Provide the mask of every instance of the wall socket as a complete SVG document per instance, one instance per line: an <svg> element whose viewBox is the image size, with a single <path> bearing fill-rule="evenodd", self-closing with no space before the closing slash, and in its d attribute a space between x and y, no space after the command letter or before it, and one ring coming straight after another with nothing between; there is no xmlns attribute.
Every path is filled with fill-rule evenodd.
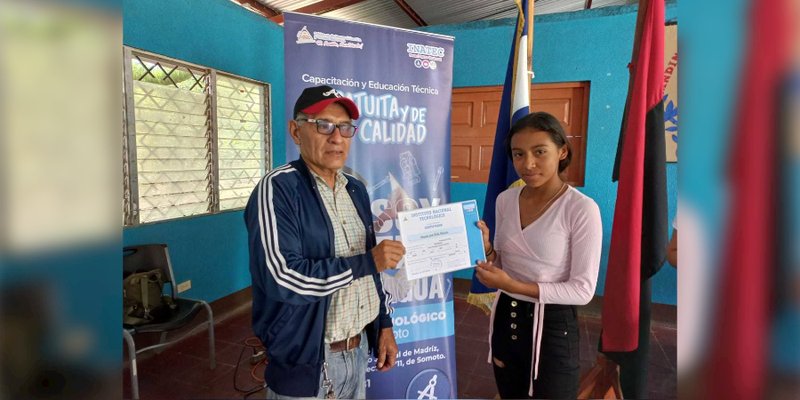
<svg viewBox="0 0 800 400"><path fill-rule="evenodd" d="M191 289L191 280L187 280L183 282L178 284L177 287L177 292L180 293L184 292L190 289Z"/></svg>

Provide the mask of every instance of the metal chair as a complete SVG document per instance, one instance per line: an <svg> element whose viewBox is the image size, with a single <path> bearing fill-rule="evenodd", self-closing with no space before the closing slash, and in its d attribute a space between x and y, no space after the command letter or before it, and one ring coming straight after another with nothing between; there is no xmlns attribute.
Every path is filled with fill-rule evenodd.
<svg viewBox="0 0 800 400"><path fill-rule="evenodd" d="M176 297L175 281L167 247L164 243L123 247L123 272L130 273L158 268L162 269L162 276L169 280L170 294L174 302L177 306L170 316L168 320L136 326L123 324L123 337L127 344L130 364L132 399L139 399L138 386L137 355L150 350L159 349L179 341L193 333L197 327L175 338L167 340L167 333L184 327L191 322L201 309L205 308L208 321L198 326L208 325L210 369L215 369L214 321L212 309L206 301ZM148 346L137 350L134 339L135 334L160 333L160 340L158 344Z"/></svg>

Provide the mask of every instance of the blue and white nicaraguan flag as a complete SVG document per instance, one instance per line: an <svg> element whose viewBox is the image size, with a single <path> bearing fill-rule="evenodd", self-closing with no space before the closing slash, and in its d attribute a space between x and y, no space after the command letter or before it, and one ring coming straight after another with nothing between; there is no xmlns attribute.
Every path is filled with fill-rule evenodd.
<svg viewBox="0 0 800 400"><path fill-rule="evenodd" d="M495 136L493 152L482 218L488 226L493 238L495 223L495 204L497 195L519 180L512 163L505 153L505 140L512 125L530 112L530 86L533 73L530 68L532 55L533 23L533 0L515 0L519 12L511 49L502 96ZM489 314L496 291L485 286L473 276L468 302L482 309Z"/></svg>

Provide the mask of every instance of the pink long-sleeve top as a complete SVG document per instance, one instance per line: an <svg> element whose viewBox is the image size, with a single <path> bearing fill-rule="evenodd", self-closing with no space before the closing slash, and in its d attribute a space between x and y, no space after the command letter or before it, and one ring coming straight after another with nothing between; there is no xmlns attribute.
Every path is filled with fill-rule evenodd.
<svg viewBox="0 0 800 400"><path fill-rule="evenodd" d="M538 282L541 294L538 300L523 295L507 293L511 296L520 300L551 304L584 305L592 299L596 288L602 245L602 224L598 206L592 199L571 187L560 197L537 220L522 229L520 222L519 197L523 187L513 187L501 193L496 200L496 225L494 247L498 253L500 266L514 279L525 282Z"/></svg>
<svg viewBox="0 0 800 400"><path fill-rule="evenodd" d="M515 293L507 293L510 297L534 303L533 318L533 352L529 395L533 396L533 381L537 378L545 308L547 304L584 305L590 301L595 291L602 247L602 226L599 209L593 200L571 187L560 197L536 220L523 228L520 221L519 197L523 187L515 187L502 192L496 199L496 221L494 245L498 257L495 261L514 279L527 283L536 282L539 287L539 299ZM490 344L497 301L496 297L492 311L489 336ZM487 361L491 364L491 348Z"/></svg>

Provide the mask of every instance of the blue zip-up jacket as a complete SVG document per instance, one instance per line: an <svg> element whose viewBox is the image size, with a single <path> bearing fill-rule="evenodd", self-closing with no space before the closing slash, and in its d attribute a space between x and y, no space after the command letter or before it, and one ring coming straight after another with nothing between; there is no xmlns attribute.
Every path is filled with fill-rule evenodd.
<svg viewBox="0 0 800 400"><path fill-rule="evenodd" d="M276 168L263 177L250 196L244 215L249 235L250 269L252 278L253 298L252 317L254 331L267 349L268 361L265 372L265 380L273 391L282 395L297 397L317 396L322 365L324 361L324 335L327 312L332 294L364 276L373 276L380 300L379 316L366 328L370 347L375 350L380 329L392 326L380 277L370 251L376 243L371 216L369 198L364 185L354 177L346 175L348 182L346 188L366 229L366 254L349 257L335 257L334 231L313 176L301 158L286 165Z"/></svg>

